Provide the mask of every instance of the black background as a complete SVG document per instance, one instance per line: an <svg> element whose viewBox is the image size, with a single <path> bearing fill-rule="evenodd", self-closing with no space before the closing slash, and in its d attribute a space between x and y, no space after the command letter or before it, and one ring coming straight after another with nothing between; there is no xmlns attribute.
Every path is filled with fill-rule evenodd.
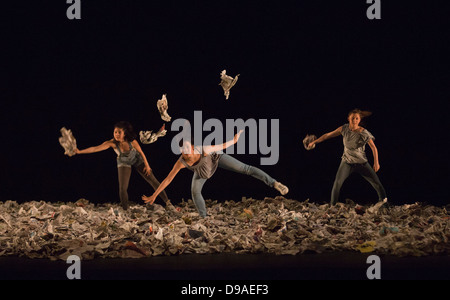
<svg viewBox="0 0 450 300"><path fill-rule="evenodd" d="M307 133L321 135L346 123L347 112L356 107L373 111L365 126L376 138L381 169L378 173L392 203L399 204L421 201L439 205L446 204L449 178L448 142L449 64L449 18L442 4L436 1L382 1L382 20L367 20L367 1L260 1L256 2L212 1L138 1L112 0L82 1L81 20L67 20L67 1L9 1L1 6L1 44L0 119L2 124L0 201L15 200L75 201L82 197L96 203L118 202L117 169L113 150L68 158L57 141L63 125L73 131L80 150L112 138L113 126L119 120L129 120L137 131L158 129L163 123L156 108L156 101L166 92L172 120L180 118L193 119L194 110L202 110L204 119L280 119L280 158L277 165L259 167L290 188L289 198L327 203L343 149L341 138L330 139L311 152L303 149L302 140ZM203 188L204 199L239 200L243 197L261 198L279 194L252 178L220 170ZM178 158L170 150L171 139L178 133L169 131L167 136L142 147L157 178L162 181ZM354 175L345 182L340 197L370 204L378 199L375 191L359 176ZM175 202L190 198L191 171L183 170L167 189L168 196ZM133 171L129 189L130 199L138 203L142 194L151 195L152 189ZM226 101L220 86L220 72L225 68L230 75L242 74ZM261 154L234 156L246 163L259 166ZM373 162L371 150L367 147L368 161Z"/></svg>

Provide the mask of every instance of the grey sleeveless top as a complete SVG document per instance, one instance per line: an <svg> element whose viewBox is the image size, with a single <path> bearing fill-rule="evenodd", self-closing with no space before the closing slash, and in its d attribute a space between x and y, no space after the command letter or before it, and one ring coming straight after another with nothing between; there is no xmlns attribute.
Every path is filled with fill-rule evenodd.
<svg viewBox="0 0 450 300"><path fill-rule="evenodd" d="M116 147L114 149L118 156L117 157L117 166L120 167L126 167L137 166L143 163L143 159L138 151L132 146L131 142L127 142L129 143L130 150L126 152L123 152L120 150L119 143L115 142Z"/></svg>
<svg viewBox="0 0 450 300"><path fill-rule="evenodd" d="M180 156L179 160L187 168L195 173L201 178L205 179L209 179L213 175L217 169L219 160L221 155L215 152L205 156L203 154L201 147L196 147L196 150L201 153L200 160L195 164L191 166L184 160L182 156Z"/></svg>
<svg viewBox="0 0 450 300"><path fill-rule="evenodd" d="M344 161L350 164L360 164L364 163L368 161L366 155L365 150L365 146L369 141L375 139L373 135L369 131L365 129L361 132L354 132L349 129L349 124L345 124L342 128L342 132L341 133L343 137L344 151L342 158Z"/></svg>

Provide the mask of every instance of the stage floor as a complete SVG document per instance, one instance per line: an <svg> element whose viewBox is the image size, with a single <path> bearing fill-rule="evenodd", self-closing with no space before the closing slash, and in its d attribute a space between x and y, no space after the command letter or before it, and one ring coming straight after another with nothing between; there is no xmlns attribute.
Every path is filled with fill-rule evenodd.
<svg viewBox="0 0 450 300"><path fill-rule="evenodd" d="M345 279L352 280L367 279L366 271L372 265L366 261L370 253L364 254L356 252L332 252L334 253L307 254L292 256L285 255L281 256L266 254L210 254L206 255L190 254L175 256L161 256L138 259L98 259L81 261L81 279L88 280L106 279L117 280L265 280L341 280ZM380 255L381 267L381 279L393 280L398 279L406 280L429 279L450 279L450 256L400 257ZM71 265L63 261L53 261L45 259L34 259L15 257L0 257L0 279L5 280L11 279L18 280L22 279L57 280L67 280L66 271Z"/></svg>

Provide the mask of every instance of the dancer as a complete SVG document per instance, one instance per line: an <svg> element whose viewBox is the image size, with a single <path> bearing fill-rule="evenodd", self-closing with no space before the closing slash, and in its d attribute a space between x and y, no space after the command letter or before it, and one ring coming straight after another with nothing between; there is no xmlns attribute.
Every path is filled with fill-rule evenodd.
<svg viewBox="0 0 450 300"><path fill-rule="evenodd" d="M158 195L169 185L180 170L186 168L194 172L191 185L191 192L194 203L200 216L204 218L207 214L204 198L201 193L204 183L214 174L218 167L239 173L249 175L262 181L267 185L276 189L283 195L288 194L288 188L271 177L260 169L243 163L225 153L221 154L217 153L237 143L243 129L234 136L234 139L220 145L211 146L195 147L189 141L184 141L181 151L181 156L174 165L171 171L151 197L143 196L142 199L147 203L153 203Z"/></svg>
<svg viewBox="0 0 450 300"><path fill-rule="evenodd" d="M335 178L331 194L331 200L330 204L333 205L338 201L340 190L344 182L352 172L357 172L371 184L376 191L380 201L387 201L385 190L376 173L380 168L378 157L378 150L374 143L374 136L366 129L360 126L360 123L363 118L371 115L371 112L363 111L355 109L349 112L348 117L349 123L342 126L331 132L326 133L317 139L308 144L308 148L311 148L315 145L328 139L342 135L343 137L344 150L341 162ZM369 144L373 154L374 161L373 168L370 167L365 151L365 144Z"/></svg>
<svg viewBox="0 0 450 300"><path fill-rule="evenodd" d="M105 141L105 142L97 146L87 148L83 150L75 149L75 154L88 154L103 151L112 147L117 154L117 161L119 188L119 194L121 205L124 210L127 210L129 206L128 193L127 191L131 174L131 167L133 166L144 179L156 190L160 184L153 174L146 157L141 148L137 140L131 124L125 121L121 121L114 126L113 139ZM170 205L170 201L164 191L161 195L162 200L168 205Z"/></svg>

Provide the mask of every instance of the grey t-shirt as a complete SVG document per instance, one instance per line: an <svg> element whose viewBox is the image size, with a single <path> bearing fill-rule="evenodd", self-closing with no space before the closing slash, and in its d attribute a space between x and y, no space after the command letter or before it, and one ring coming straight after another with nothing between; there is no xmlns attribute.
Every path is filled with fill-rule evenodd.
<svg viewBox="0 0 450 300"><path fill-rule="evenodd" d="M204 179L208 179L214 174L217 169L219 160L221 155L215 152L205 156L204 155L201 147L196 147L196 151L201 153L200 159L197 163L192 166L188 165L181 155L179 160L190 170L196 173L199 177Z"/></svg>
<svg viewBox="0 0 450 300"><path fill-rule="evenodd" d="M341 133L343 137L344 151L342 158L344 161L350 164L359 164L364 163L368 161L366 155L365 150L365 146L369 141L375 139L373 135L369 131L365 129L361 132L354 132L349 129L349 124L345 124L342 128L342 132Z"/></svg>

